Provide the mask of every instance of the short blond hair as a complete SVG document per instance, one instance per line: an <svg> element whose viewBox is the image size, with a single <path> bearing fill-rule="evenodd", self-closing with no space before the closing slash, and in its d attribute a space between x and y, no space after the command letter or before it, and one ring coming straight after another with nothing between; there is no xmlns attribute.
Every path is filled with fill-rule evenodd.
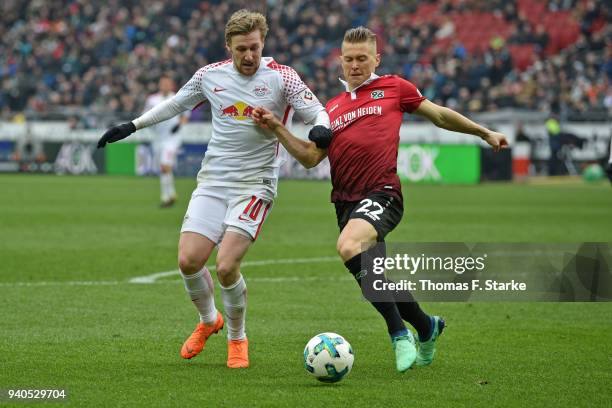
<svg viewBox="0 0 612 408"><path fill-rule="evenodd" d="M376 47L376 34L368 28L361 26L349 29L345 33L343 41L349 43L360 43L367 42L372 44Z"/></svg>
<svg viewBox="0 0 612 408"><path fill-rule="evenodd" d="M254 31L259 30L264 41L268 31L267 21L265 16L258 12L253 12L246 9L241 9L232 14L225 27L225 40L227 45L230 45L232 37L236 35L247 35Z"/></svg>

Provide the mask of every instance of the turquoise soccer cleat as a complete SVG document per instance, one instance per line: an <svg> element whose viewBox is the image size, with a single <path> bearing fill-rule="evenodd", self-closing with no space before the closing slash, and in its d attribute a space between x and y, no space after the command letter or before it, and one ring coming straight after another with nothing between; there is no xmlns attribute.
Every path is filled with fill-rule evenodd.
<svg viewBox="0 0 612 408"><path fill-rule="evenodd" d="M430 337L427 341L421 342L419 339L419 346L418 351L416 357L416 366L423 366L430 365L433 360L435 352L435 345L436 341L441 334L445 326L445 321L441 317L437 316L432 316L432 322L433 326L432 333Z"/></svg>
<svg viewBox="0 0 612 408"><path fill-rule="evenodd" d="M405 372L412 366L415 361L417 354L414 337L409 330L408 334L395 337L392 339L392 343L396 358L396 367L399 372Z"/></svg>

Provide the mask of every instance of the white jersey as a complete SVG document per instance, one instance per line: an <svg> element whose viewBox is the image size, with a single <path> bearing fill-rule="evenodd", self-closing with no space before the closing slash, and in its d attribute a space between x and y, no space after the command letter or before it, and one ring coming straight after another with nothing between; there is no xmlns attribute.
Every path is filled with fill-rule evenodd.
<svg viewBox="0 0 612 408"><path fill-rule="evenodd" d="M192 109L205 101L210 102L212 113L212 134L198 177L198 183L204 183L211 186L245 186L256 184L268 185L275 193L281 159L279 153L279 145L275 135L258 127L251 118L255 107L261 106L271 111L289 127L294 110L305 123L311 123L324 108L292 68L276 63L272 58L263 57L257 72L251 76L242 75L235 68L231 59L208 65L200 69L177 93L174 100L185 109Z"/></svg>
<svg viewBox="0 0 612 408"><path fill-rule="evenodd" d="M181 115L177 115L167 120L163 121L151 126L150 128L154 133L153 143L163 143L171 140L178 139L178 132L173 134L171 131L175 126L180 124L180 119ZM155 93L146 98L144 112L148 111L155 106L167 100L171 99L176 95L172 92L165 96L161 93Z"/></svg>

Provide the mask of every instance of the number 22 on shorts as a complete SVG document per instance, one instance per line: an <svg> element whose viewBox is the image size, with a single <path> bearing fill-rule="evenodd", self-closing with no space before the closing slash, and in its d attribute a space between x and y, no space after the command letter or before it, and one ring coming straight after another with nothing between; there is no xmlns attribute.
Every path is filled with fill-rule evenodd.
<svg viewBox="0 0 612 408"><path fill-rule="evenodd" d="M359 213L363 213L373 220L376 221L380 220L379 215L383 213L384 209L382 205L377 202L373 201L369 199L364 199L360 201L361 206L354 212ZM374 210L371 208L374 207Z"/></svg>

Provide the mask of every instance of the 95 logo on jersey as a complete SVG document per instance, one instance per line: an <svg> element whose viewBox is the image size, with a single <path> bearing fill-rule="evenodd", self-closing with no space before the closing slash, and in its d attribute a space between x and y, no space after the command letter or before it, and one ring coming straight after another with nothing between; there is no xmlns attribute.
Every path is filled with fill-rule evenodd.
<svg viewBox="0 0 612 408"><path fill-rule="evenodd" d="M375 90L371 92L371 98L374 99L379 99L384 98L384 91L382 90Z"/></svg>

